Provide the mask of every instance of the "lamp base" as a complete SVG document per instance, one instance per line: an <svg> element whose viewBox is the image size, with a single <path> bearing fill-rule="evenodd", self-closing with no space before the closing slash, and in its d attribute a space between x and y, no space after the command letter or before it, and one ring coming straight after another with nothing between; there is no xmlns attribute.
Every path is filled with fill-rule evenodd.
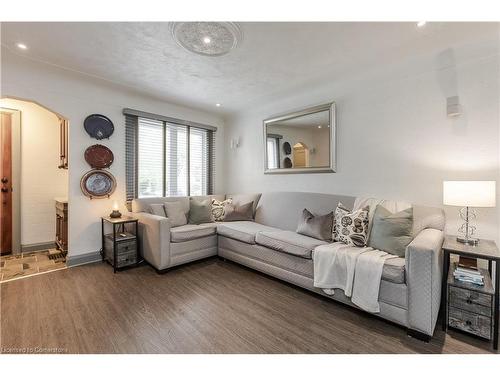
<svg viewBox="0 0 500 375"><path fill-rule="evenodd" d="M111 214L110 213L110 218L119 218L123 215L117 210L113 210Z"/></svg>
<svg viewBox="0 0 500 375"><path fill-rule="evenodd" d="M475 238L468 238L462 237L458 237L456 238L457 242L458 242L474 246L478 244L479 243L479 239Z"/></svg>

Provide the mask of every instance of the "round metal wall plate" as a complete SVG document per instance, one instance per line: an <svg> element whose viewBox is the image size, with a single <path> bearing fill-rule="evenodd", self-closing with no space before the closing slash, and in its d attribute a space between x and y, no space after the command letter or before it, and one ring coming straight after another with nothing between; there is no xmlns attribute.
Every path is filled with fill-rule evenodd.
<svg viewBox="0 0 500 375"><path fill-rule="evenodd" d="M114 126L111 120L107 117L103 115L97 114L92 114L87 117L84 121L84 127L86 131L91 137L99 140L103 139L108 138L113 134L114 130Z"/></svg>
<svg viewBox="0 0 500 375"><path fill-rule="evenodd" d="M96 144L87 148L84 154L85 159L89 165L93 168L109 168L112 164L114 160L114 156L112 151L107 147L103 145Z"/></svg>
<svg viewBox="0 0 500 375"><path fill-rule="evenodd" d="M98 169L93 169L85 174L82 178L80 184L83 194L92 199L96 199L109 198L111 194L115 191L116 187L116 181L113 175L107 171Z"/></svg>

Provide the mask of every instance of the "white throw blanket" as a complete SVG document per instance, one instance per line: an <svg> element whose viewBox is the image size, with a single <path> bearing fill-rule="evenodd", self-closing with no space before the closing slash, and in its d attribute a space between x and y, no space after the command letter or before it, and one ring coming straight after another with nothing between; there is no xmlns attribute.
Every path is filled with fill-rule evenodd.
<svg viewBox="0 0 500 375"><path fill-rule="evenodd" d="M334 295L334 288L342 289L347 297L352 297L351 301L359 307L370 312L380 312L378 301L379 290L383 267L385 260L396 257L385 252L368 247L359 248L337 242L319 246L314 250L314 257L313 261L314 269L314 286L323 289L326 294Z"/></svg>

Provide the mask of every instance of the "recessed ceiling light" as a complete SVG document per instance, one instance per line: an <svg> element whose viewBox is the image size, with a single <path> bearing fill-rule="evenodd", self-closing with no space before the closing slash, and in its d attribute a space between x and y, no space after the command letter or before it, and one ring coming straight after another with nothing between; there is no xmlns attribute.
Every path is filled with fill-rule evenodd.
<svg viewBox="0 0 500 375"><path fill-rule="evenodd" d="M425 26L427 22L425 21L420 21L417 23L417 27L421 28Z"/></svg>
<svg viewBox="0 0 500 375"><path fill-rule="evenodd" d="M211 41L210 37L205 37L204 36L203 41L205 44L210 44Z"/></svg>
<svg viewBox="0 0 500 375"><path fill-rule="evenodd" d="M28 48L27 45L26 45L23 43L17 43L16 45L19 49L26 50Z"/></svg>
<svg viewBox="0 0 500 375"><path fill-rule="evenodd" d="M216 103L216 107L220 107L222 105L220 103Z"/></svg>
<svg viewBox="0 0 500 375"><path fill-rule="evenodd" d="M321 129L323 127L320 125L319 124L318 129Z"/></svg>

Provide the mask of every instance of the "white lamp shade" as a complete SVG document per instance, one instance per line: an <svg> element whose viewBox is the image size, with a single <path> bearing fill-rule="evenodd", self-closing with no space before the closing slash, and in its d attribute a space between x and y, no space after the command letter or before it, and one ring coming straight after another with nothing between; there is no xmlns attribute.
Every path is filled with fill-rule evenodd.
<svg viewBox="0 0 500 375"><path fill-rule="evenodd" d="M496 203L496 181L443 181L443 204L446 205L467 207L495 207Z"/></svg>

